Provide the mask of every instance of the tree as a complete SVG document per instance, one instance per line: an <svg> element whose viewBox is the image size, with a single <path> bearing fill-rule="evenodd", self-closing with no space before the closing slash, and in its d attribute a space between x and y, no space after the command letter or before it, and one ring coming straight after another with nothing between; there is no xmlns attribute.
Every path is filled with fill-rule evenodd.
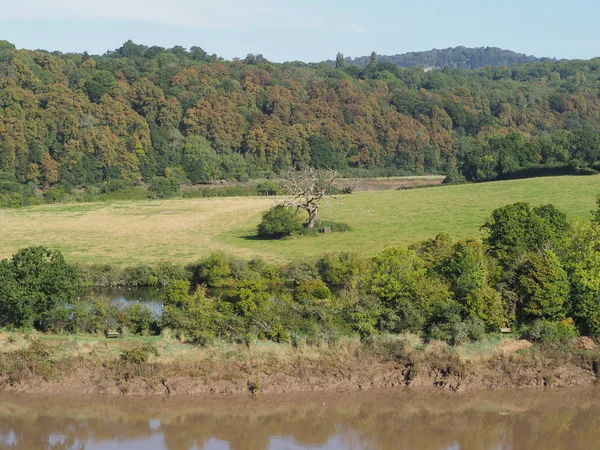
<svg viewBox="0 0 600 450"><path fill-rule="evenodd" d="M528 203L519 202L514 204L505 206L495 209L482 227L487 233L484 241L489 247L489 252L495 257L506 267L512 267L518 262L518 256L531 251L539 251L546 247L556 248L564 237L569 227L566 214L558 210L552 205L547 205L531 208Z"/></svg>
<svg viewBox="0 0 600 450"><path fill-rule="evenodd" d="M34 326L39 329L46 329L46 320L51 313L70 304L80 288L80 280L75 268L66 262L60 252L41 247L30 247L21 250L12 256L11 261L6 259L0 262L0 325L20 327L30 327Z"/></svg>
<svg viewBox="0 0 600 450"><path fill-rule="evenodd" d="M425 263L414 250L404 247L388 248L371 259L371 265L367 278L369 284L368 292L378 297L384 306L380 327L387 331L399 332L408 330L416 332L421 331L432 317L435 311L441 309L446 309L452 302L451 294L447 284L437 277L428 277Z"/></svg>
<svg viewBox="0 0 600 450"><path fill-rule="evenodd" d="M189 180L194 184L207 183L218 178L220 174L220 161L219 156L213 149L208 141L204 137L198 136L189 136L179 149L181 153L182 161L182 165Z"/></svg>
<svg viewBox="0 0 600 450"><path fill-rule="evenodd" d="M567 275L558 258L552 250L546 250L541 253L528 253L518 271L517 291L520 296L520 313L521 319L539 318L554 321L564 319L565 315L564 305L569 293L569 286Z"/></svg>
<svg viewBox="0 0 600 450"><path fill-rule="evenodd" d="M321 202L329 196L335 180L338 175L336 171L332 170L321 170L308 167L299 171L291 169L285 173L280 183L287 191L293 197L284 203L285 206L300 209L304 209L308 215L307 228L313 228L318 218L318 211Z"/></svg>
<svg viewBox="0 0 600 450"><path fill-rule="evenodd" d="M372 67L376 66L378 61L377 59L377 55L375 51L373 51L370 56L369 65L371 67Z"/></svg>
<svg viewBox="0 0 600 450"><path fill-rule="evenodd" d="M338 52L336 56L336 58L335 67L338 69L342 69L345 67L345 63L344 56L342 53Z"/></svg>

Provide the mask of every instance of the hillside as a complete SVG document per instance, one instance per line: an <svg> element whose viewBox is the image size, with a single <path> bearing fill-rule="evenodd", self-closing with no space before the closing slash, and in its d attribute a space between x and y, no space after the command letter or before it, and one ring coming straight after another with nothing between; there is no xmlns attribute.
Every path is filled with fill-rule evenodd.
<svg viewBox="0 0 600 450"><path fill-rule="evenodd" d="M400 67L421 66L425 68L433 68L440 69L446 66L452 68L475 69L491 66L511 66L515 65L547 61L551 58L540 58L494 47L467 48L462 46L458 47L417 52L411 52L393 55L378 55L378 61L382 63L392 63ZM345 63L362 67L368 66L370 62L370 55L352 58L348 57L344 58ZM334 64L335 60L327 62Z"/></svg>
<svg viewBox="0 0 600 450"><path fill-rule="evenodd" d="M354 230L349 232L273 241L255 239L256 229L262 212L275 204L272 198L260 197L228 198L50 205L0 211L0 258L8 257L20 248L33 245L44 245L62 250L69 261L111 263L123 265L150 263L167 260L178 262L196 262L218 249L242 258L260 256L272 261L317 257L327 252L352 251L371 256L389 246L412 243L445 232L456 238L481 237L480 228L493 209L514 202L523 201L538 205L552 203L572 217L588 218L595 205L595 197L600 191L600 176L581 177L555 177L438 187L398 191L371 191L341 196L322 209L323 219L348 223Z"/></svg>
<svg viewBox="0 0 600 450"><path fill-rule="evenodd" d="M39 187L47 192L42 201L54 202L76 187L85 187L90 193L119 191L142 182L153 184L156 192L166 185L270 177L293 165L337 169L346 174L389 175L452 173L454 178L481 181L510 177L524 168L535 173L549 168L557 173L587 170L600 162L600 61L549 61L473 71L449 68L427 72L418 67L402 68L392 63L375 61L363 69L351 65L338 70L326 64L271 63L259 55L249 55L243 60L226 61L197 47L164 49L127 42L117 50L101 55L49 53L44 51L16 50L13 44L0 42L0 207L34 204L40 201Z"/></svg>

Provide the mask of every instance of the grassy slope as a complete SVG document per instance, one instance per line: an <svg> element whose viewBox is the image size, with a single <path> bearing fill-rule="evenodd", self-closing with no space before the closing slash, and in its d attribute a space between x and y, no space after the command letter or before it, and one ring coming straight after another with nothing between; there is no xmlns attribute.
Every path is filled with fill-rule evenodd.
<svg viewBox="0 0 600 450"><path fill-rule="evenodd" d="M0 257L8 257L19 248L30 245L45 245L61 249L71 261L108 262L120 264L149 263L161 260L194 261L219 248L242 257L258 255L271 259L290 259L316 256L328 251L350 250L370 255L390 245L407 244L445 231L455 238L480 237L479 228L494 207L518 201L527 201L533 204L553 203L571 216L588 217L595 206L595 197L600 191L600 176L526 179L473 185L448 186L404 191L363 192L331 201L329 206L323 208L322 215L325 219L346 222L354 228L353 232L279 241L262 241L251 238L261 213L273 204L273 198L235 198L56 205L0 211Z"/></svg>

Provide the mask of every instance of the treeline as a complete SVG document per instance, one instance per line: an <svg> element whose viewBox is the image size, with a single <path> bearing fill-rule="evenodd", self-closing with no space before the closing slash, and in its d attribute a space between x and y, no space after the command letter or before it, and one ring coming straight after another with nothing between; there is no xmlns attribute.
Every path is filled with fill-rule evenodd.
<svg viewBox="0 0 600 450"><path fill-rule="evenodd" d="M4 40L0 45L0 204L7 206L35 203L45 190L56 189L47 195L49 201L79 193L129 189L144 183L161 190L187 182L196 184L219 180L242 180L273 176L290 167L309 166L361 173L392 174L449 173L452 181L483 181L525 173L562 170L573 173L592 172L600 160L600 89L600 60L547 62L472 70L447 68L427 72L418 67L402 68L371 55L367 67L339 64L271 63L260 55L249 55L242 60L225 61L200 49L148 47L128 42L115 51L98 56L19 50Z"/></svg>
<svg viewBox="0 0 600 450"><path fill-rule="evenodd" d="M344 335L358 334L364 339L379 333L418 333L429 339L442 339L455 344L479 339L487 332L496 332L506 325L532 341L557 341L580 335L600 337L600 206L592 221L568 220L565 214L550 205L532 207L525 202L497 208L484 223L485 237L483 241L469 240L453 241L443 234L410 246L389 248L371 258L349 253L327 254L317 260L298 261L285 265L270 265L259 259L242 261L218 252L197 264L186 267L170 264L122 269L101 265L76 268L68 264L60 253L39 247L25 249L0 263L0 326L34 328L51 332L101 332L116 328L137 333L158 333L166 329L186 340L203 343L217 338L239 342L251 339L267 339L280 342L335 340ZM150 310L138 304L122 310L106 299L74 299L81 283L102 285L113 284L167 285L162 316L153 318ZM206 287L225 288L219 296L208 296ZM292 289L276 290L285 284Z"/></svg>
<svg viewBox="0 0 600 450"><path fill-rule="evenodd" d="M404 67L421 66L425 68L436 68L440 69L446 66L452 68L475 69L491 66L511 66L519 64L547 61L551 58L539 58L494 47L467 48L463 46L458 47L417 52L411 52L393 55L382 55L378 57L380 62L389 62ZM344 63L363 67L369 66L370 56L363 56L352 58L348 57L344 58ZM328 61L332 65L336 61Z"/></svg>

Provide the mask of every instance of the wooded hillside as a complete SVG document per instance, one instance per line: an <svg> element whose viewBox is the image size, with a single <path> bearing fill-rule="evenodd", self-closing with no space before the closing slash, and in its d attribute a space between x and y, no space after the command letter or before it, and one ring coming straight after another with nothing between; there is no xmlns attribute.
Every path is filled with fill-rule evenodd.
<svg viewBox="0 0 600 450"><path fill-rule="evenodd" d="M560 165L572 168L594 166L600 159L600 59L585 61L552 61L474 70L448 68L426 72L417 67L401 68L390 62L378 62L375 54L365 68L340 64L271 63L259 55L249 55L243 60L225 61L196 47L167 49L126 43L115 51L99 56L20 50L2 40L0 52L0 194L22 185L61 186L92 185L115 179L137 182L158 176L200 183L218 179L240 179L267 175L294 166L311 165L315 167L395 173L449 173L476 181L493 179L532 165Z"/></svg>

